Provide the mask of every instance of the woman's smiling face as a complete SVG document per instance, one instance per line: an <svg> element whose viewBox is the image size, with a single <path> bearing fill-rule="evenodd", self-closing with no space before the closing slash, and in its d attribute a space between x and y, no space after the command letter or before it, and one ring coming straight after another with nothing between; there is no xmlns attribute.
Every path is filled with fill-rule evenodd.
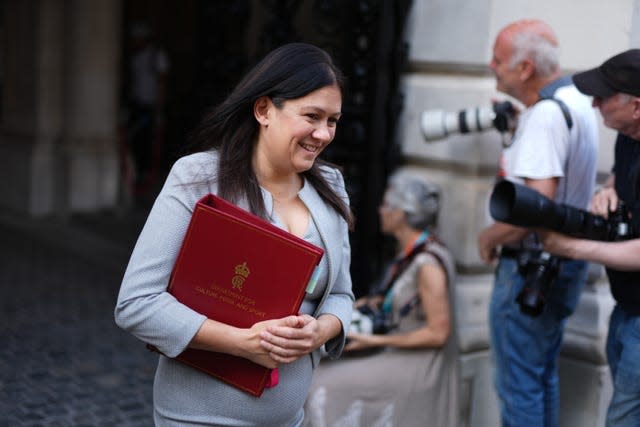
<svg viewBox="0 0 640 427"><path fill-rule="evenodd" d="M318 156L334 138L337 124L341 114L342 97L340 89L333 85L318 89L303 97L285 101L279 109L268 97L257 101L256 112L256 117L261 126L258 139L257 149L260 157L267 158L274 169L284 172L294 172L299 173L310 169ZM259 106L260 102L264 102L264 109Z"/></svg>

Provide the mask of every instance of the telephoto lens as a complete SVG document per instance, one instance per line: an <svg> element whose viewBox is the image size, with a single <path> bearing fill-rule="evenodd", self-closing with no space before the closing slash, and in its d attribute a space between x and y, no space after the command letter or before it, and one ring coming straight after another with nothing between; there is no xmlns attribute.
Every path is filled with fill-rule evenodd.
<svg viewBox="0 0 640 427"><path fill-rule="evenodd" d="M556 203L533 189L529 187L506 180L502 180L495 185L490 200L490 214L497 221L508 223L516 226L545 228L572 236L594 240L606 241L625 240L631 238L634 234L629 224L629 217L624 205L620 207L617 213L610 215L609 219L565 204Z"/></svg>
<svg viewBox="0 0 640 427"><path fill-rule="evenodd" d="M516 111L512 103L508 101L496 103L491 107L476 107L464 109L457 112L448 112L440 109L426 110L422 113L420 124L422 133L425 141L430 142L436 141L447 137L453 134L463 134L482 131L490 129L495 129L500 132L504 132L514 127Z"/></svg>
<svg viewBox="0 0 640 427"><path fill-rule="evenodd" d="M489 108L481 108L478 107L462 110L456 113L452 112L446 112L442 110L428 110L423 112L421 118L421 128L424 139L428 142L436 141L447 137L452 134L460 133L462 134L481 131L492 128L495 115L494 111Z"/></svg>

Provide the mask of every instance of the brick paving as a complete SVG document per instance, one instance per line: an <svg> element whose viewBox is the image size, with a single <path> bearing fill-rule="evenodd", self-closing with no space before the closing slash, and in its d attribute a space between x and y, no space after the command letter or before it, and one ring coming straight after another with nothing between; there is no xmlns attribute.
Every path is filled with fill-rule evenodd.
<svg viewBox="0 0 640 427"><path fill-rule="evenodd" d="M128 221L127 227L115 227L123 236L119 237L101 223L98 228L103 232L90 234L87 221L76 227L39 222L32 226L26 221L10 223L0 220L0 427L108 426L129 427L152 426L152 382L157 356L147 351L143 344L117 327L113 319L113 310L121 278L134 237L131 231L138 226Z"/></svg>

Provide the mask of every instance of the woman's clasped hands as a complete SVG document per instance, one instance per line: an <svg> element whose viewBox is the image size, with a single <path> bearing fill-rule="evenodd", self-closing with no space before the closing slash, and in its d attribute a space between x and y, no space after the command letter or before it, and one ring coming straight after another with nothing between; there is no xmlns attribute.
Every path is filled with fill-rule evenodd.
<svg viewBox="0 0 640 427"><path fill-rule="evenodd" d="M255 358L250 359L257 363L270 368L274 368L281 364L290 363L310 353L321 346L323 342L320 322L315 318L306 314L294 316L289 316L279 319L258 322L250 329L259 341L259 349L254 353Z"/></svg>

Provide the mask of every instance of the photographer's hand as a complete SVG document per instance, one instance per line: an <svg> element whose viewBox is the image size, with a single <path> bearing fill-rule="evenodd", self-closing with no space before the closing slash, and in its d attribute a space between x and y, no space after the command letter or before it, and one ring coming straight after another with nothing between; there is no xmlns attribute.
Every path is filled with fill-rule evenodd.
<svg viewBox="0 0 640 427"><path fill-rule="evenodd" d="M487 264L494 264L498 257L498 247L506 243L516 242L523 238L529 232L526 228L517 227L504 223L496 222L482 231L479 235L477 241L480 258Z"/></svg>
<svg viewBox="0 0 640 427"><path fill-rule="evenodd" d="M372 296L362 297L355 301L354 305L355 309L367 305L373 309L376 309L380 307L384 299L383 295L376 295Z"/></svg>
<svg viewBox="0 0 640 427"><path fill-rule="evenodd" d="M589 208L592 213L608 218L609 213L615 211L618 207L619 199L615 189L615 175L611 174L607 179L601 188L597 189L591 200Z"/></svg>
<svg viewBox="0 0 640 427"><path fill-rule="evenodd" d="M589 209L592 213L608 218L610 212L617 210L619 199L615 190L613 187L604 187L594 194L591 201Z"/></svg>
<svg viewBox="0 0 640 427"><path fill-rule="evenodd" d="M481 260L487 264L492 264L497 259L498 255L497 247L490 242L487 233L480 233L478 240L478 249Z"/></svg>
<svg viewBox="0 0 640 427"><path fill-rule="evenodd" d="M495 98L491 99L493 109L497 116L496 120L494 122L494 126L501 132L508 132L513 134L515 131L520 113L520 108L510 101L506 100L501 101Z"/></svg>
<svg viewBox="0 0 640 427"><path fill-rule="evenodd" d="M344 352L349 352L353 351L364 350L369 348L383 346L385 337L384 335L373 335L365 334L349 333L347 337L348 338L348 342L344 348Z"/></svg>

